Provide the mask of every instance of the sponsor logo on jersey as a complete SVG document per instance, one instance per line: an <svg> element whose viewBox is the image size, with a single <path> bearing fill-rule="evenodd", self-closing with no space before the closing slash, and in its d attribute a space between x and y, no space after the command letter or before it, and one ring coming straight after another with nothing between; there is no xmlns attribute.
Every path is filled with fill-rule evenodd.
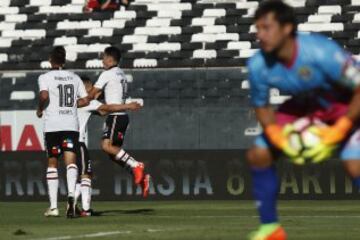
<svg viewBox="0 0 360 240"><path fill-rule="evenodd" d="M73 148L74 146L74 145L71 139L65 139L63 142L63 148Z"/></svg>
<svg viewBox="0 0 360 240"><path fill-rule="evenodd" d="M54 146L53 146L51 150L51 153L54 155L58 155L62 152L61 151L58 147Z"/></svg>
<svg viewBox="0 0 360 240"><path fill-rule="evenodd" d="M300 78L307 81L308 79L309 81L312 75L312 73L309 67L305 66L301 67L300 67L298 71L298 76L299 74Z"/></svg>

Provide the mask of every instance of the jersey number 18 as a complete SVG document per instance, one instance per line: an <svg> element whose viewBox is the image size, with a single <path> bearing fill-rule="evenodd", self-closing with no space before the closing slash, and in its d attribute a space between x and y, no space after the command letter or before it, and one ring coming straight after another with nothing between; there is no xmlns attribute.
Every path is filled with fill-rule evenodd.
<svg viewBox="0 0 360 240"><path fill-rule="evenodd" d="M58 84L59 94L59 103L60 107L73 107L74 105L74 85L72 84L66 84L64 85L60 84L59 86Z"/></svg>

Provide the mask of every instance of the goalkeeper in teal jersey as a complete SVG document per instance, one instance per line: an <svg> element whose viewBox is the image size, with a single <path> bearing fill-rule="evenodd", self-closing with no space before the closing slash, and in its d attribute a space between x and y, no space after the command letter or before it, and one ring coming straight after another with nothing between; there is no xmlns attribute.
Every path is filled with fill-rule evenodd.
<svg viewBox="0 0 360 240"><path fill-rule="evenodd" d="M321 35L313 34L298 33L294 10L280 0L263 1L255 13L255 23L257 30L257 35L261 48L247 63L248 66L252 106L255 108L256 116L265 132L256 139L254 146L247 152L247 159L250 165L253 179L253 194L256 201L261 222L260 229L249 236L251 240L283 240L287 239L285 231L278 222L276 203L278 192L278 182L275 168L273 165L275 158L274 152L280 151L291 159L296 159L301 154L291 147L282 126L289 124L302 117L316 118L326 123L327 127L314 129L321 139L321 143L304 153L315 162L320 162L326 159L337 149L347 171L356 186L360 188L360 131L359 127L360 107L360 71L352 56L334 42ZM292 96L275 111L269 104L269 92L270 88L278 88L281 93Z"/></svg>

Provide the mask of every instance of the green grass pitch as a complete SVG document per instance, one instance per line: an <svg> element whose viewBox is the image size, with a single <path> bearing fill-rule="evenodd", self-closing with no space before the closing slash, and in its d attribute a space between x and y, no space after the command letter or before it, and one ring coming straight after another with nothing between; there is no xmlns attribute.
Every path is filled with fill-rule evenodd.
<svg viewBox="0 0 360 240"><path fill-rule="evenodd" d="M177 240L191 239L195 240L204 239L218 240L223 239L246 239L246 234L257 226L258 220L253 202L249 201L147 201L143 202L94 202L93 206L100 215L88 218L65 219L64 214L65 203L60 204L62 217L56 218L46 218L41 215L48 204L44 202L26 203L16 203L4 202L0 203L0 239L66 240L71 239L119 239L123 240L132 239ZM359 201L281 201L279 207L282 222L288 233L290 240L345 240L360 239L360 206Z"/></svg>

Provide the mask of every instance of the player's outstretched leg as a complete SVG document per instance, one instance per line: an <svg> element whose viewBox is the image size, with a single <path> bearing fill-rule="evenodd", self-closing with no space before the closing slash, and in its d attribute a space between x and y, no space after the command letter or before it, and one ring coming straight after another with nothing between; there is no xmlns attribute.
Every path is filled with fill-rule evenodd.
<svg viewBox="0 0 360 240"><path fill-rule="evenodd" d="M49 217L58 217L59 213L57 204L58 192L59 184L58 173L56 164L57 160L56 158L50 158L49 161L49 165L47 169L46 177L47 181L49 198L50 203L50 207L45 211L44 216Z"/></svg>
<svg viewBox="0 0 360 240"><path fill-rule="evenodd" d="M145 167L144 163L138 161L121 148L118 146L114 146L110 140L108 139L103 139L102 144L102 149L107 153L108 153L112 160L122 166L132 174L134 179L134 183L142 187L143 196L147 196L149 190L148 186L149 178L145 178Z"/></svg>
<svg viewBox="0 0 360 240"><path fill-rule="evenodd" d="M273 166L271 153L268 149L255 147L248 151L247 158L250 165L253 182L253 193L259 213L261 224L258 230L249 235L249 240L286 240L286 234L284 230L281 226L278 221L277 211L278 181L275 167Z"/></svg>

